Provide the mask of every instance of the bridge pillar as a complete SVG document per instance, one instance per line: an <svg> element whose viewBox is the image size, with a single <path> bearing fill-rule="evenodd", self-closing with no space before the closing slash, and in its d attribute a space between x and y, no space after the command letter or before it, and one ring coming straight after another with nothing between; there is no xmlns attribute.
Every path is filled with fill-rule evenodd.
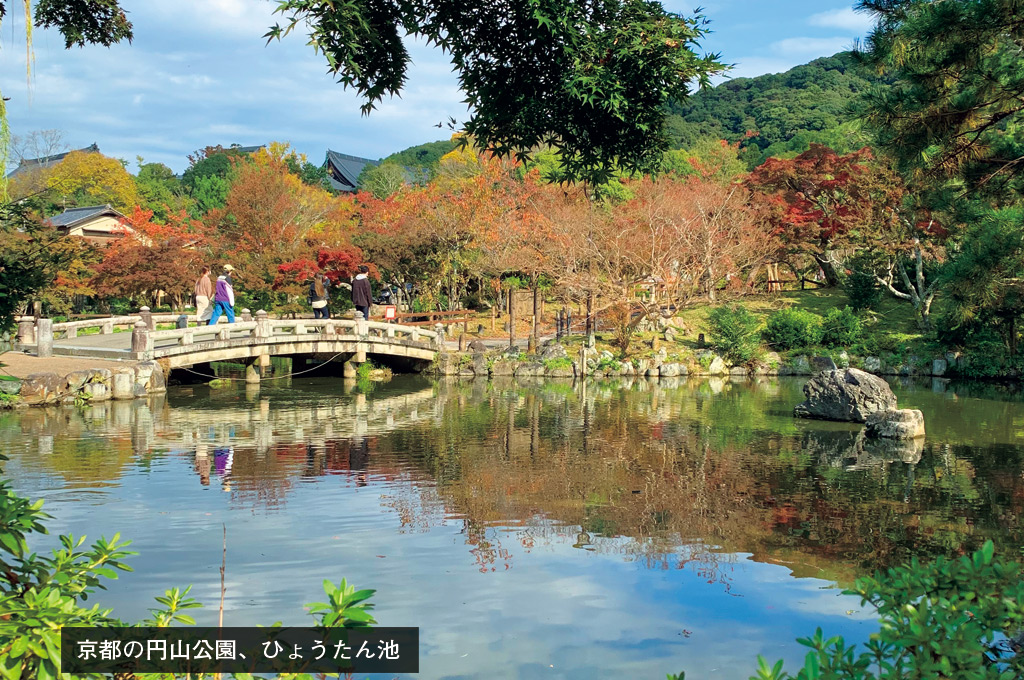
<svg viewBox="0 0 1024 680"><path fill-rule="evenodd" d="M265 376L271 367L271 358L269 354L261 354L257 359L257 363L259 368L259 372L261 376Z"/></svg>
<svg viewBox="0 0 1024 680"><path fill-rule="evenodd" d="M155 331L155 323L151 312L149 306L143 306L140 310L140 315L142 318L142 320L150 331Z"/></svg>
<svg viewBox="0 0 1024 680"><path fill-rule="evenodd" d="M53 357L53 336L52 319L46 318L39 318L36 324L37 356L42 358Z"/></svg>
<svg viewBox="0 0 1024 680"><path fill-rule="evenodd" d="M258 363L260 358L256 357L248 360L246 362L245 380L247 385L258 385L260 382L260 372Z"/></svg>
<svg viewBox="0 0 1024 680"><path fill-rule="evenodd" d="M354 379L358 377L356 362L350 360L343 363L343 377L347 379Z"/></svg>

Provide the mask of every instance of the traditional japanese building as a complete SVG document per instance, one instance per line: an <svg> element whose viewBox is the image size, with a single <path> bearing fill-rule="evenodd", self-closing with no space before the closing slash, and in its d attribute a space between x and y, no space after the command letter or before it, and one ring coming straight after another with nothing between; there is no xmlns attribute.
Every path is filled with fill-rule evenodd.
<svg viewBox="0 0 1024 680"><path fill-rule="evenodd" d="M82 237L95 244L103 246L122 238L131 230L125 222L125 215L108 205L71 208L46 220L52 226L65 235Z"/></svg>
<svg viewBox="0 0 1024 680"><path fill-rule="evenodd" d="M22 159L17 167L7 175L7 179L13 178L21 174L29 173L37 170L49 168L59 163L71 153L79 152L82 153L100 153L98 145L94 143L85 148L53 155L32 159Z"/></svg>
<svg viewBox="0 0 1024 680"><path fill-rule="evenodd" d="M357 181L360 174L367 165L374 166L380 165L378 161L340 153L328 149L323 167L327 169L329 181L333 189L339 192L352 193L357 190Z"/></svg>

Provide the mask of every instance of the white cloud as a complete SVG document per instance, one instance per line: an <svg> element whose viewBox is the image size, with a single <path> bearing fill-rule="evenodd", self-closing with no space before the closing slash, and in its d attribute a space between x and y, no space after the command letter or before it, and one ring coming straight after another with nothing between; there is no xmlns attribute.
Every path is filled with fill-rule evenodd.
<svg viewBox="0 0 1024 680"><path fill-rule="evenodd" d="M875 23L873 17L869 14L858 12L848 7L818 13L809 17L807 23L812 26L841 29L863 35L870 31Z"/></svg>
<svg viewBox="0 0 1024 680"><path fill-rule="evenodd" d="M773 52L780 55L798 58L802 60L823 56L828 56L850 48L853 42L852 38L848 36L838 36L825 38L798 37L788 38L774 42L770 47Z"/></svg>

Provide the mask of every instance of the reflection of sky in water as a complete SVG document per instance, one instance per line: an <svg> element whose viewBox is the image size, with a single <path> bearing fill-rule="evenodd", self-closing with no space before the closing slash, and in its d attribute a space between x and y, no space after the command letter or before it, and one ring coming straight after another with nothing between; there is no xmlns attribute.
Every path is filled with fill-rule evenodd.
<svg viewBox="0 0 1024 680"><path fill-rule="evenodd" d="M756 656L800 658L794 639L818 627L863 638L870 630L861 617L845 614L858 604L819 579L792 579L786 567L753 562L742 555L720 566L730 584L710 583L693 568L673 569L650 568L641 560L628 560L615 551L595 552L573 548L577 531L564 528L528 551L499 528L487 532L510 553L511 569L499 562L494 572L481 573L469 554L459 521L447 521L428 530L400 533L396 515L383 507L391 485L377 482L360 489L345 476L297 486L283 511L230 508L229 495L200 485L187 458L167 458L143 472L126 473L118 487L107 490L96 512L75 511L82 506L54 497L46 506L56 517L50 531L109 535L115 527L134 540L133 573L125 574L96 600L126 619L141 618L162 588L193 583L192 595L208 605L194 614L199 624L216 625L223 521L228 531L226 626L281 621L289 626L307 623L301 604L321 599L320 583L325 579L376 588L376 617L381 624L421 626L421 677L659 677L685 668L689 677L748 678Z"/></svg>
<svg viewBox="0 0 1024 680"><path fill-rule="evenodd" d="M714 563L694 561L675 569L683 554L650 561L631 538L590 535L591 546L580 545L579 526L561 526L545 519L517 517L473 533L440 498L431 478L405 460L389 458L385 466L356 439L347 451L346 466L316 477L304 460L309 442L323 446L324 433L318 424L271 418L272 432L250 425L205 424L218 413L215 402L196 409L181 407L149 414L149 433L140 432L138 413L89 422L73 435L91 448L105 446L104 428L118 428L151 456L122 455L119 473L86 482L55 473L53 456L61 455L61 434L48 441L27 436L17 441L8 469L17 489L47 500L51 535L35 545L51 544L58 532L110 536L117 530L134 541L133 569L94 599L127 620L142 618L164 588L193 584L192 595L208 605L194 616L200 625L216 623L223 522L228 534L226 625L309 623L301 604L322 599L321 581L345 578L357 586L377 589L375 616L382 625L421 626L421 678L588 678L611 677L659 678L684 669L689 677L749 678L758 654L797 662L805 653L794 641L818 628L862 641L874 629L873 616L827 580L794 577L786 565L755 561L749 553L716 554ZM335 437L350 437L352 428L362 427L364 435L381 435L409 420L420 420L434 408L420 403L354 426L340 410L332 419ZM258 451L261 438L295 448L279 456L292 466L273 469L281 477L265 480L277 492L261 497L242 474L260 457L280 455ZM374 401L338 397L338 404L373 413ZM308 403L278 405L272 398L270 410L303 415ZM21 423L26 436L49 427L28 418ZM268 411L266 404L248 406L233 399L232 408ZM479 544L482 537L495 550L493 563ZM414 522L401 515L413 506ZM7 434L18 421L6 420Z"/></svg>

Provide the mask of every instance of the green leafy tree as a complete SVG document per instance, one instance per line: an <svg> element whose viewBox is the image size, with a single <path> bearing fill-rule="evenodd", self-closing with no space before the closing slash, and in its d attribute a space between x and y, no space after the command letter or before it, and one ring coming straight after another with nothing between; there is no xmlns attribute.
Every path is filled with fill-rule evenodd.
<svg viewBox="0 0 1024 680"><path fill-rule="evenodd" d="M60 273L69 269L78 249L62 247L74 237L59 236L52 228L43 225L28 202L0 203L0 332L11 329L14 324L14 318L28 300L51 285Z"/></svg>
<svg viewBox="0 0 1024 680"><path fill-rule="evenodd" d="M729 359L735 362L746 363L756 358L760 351L760 340L758 332L760 322L756 316L746 308L737 306L731 307L722 306L712 309L708 316L711 331L710 338L713 345Z"/></svg>
<svg viewBox="0 0 1024 680"><path fill-rule="evenodd" d="M863 114L876 133L880 145L899 162L901 170L911 176L931 181L962 180L973 195L980 191L998 201L1019 200L1024 185L1024 62L1020 54L1024 31L1019 0L978 0L940 3L929 0L861 0L859 7L874 14L879 22L857 57L866 65L897 78L891 87L872 91L865 99Z"/></svg>
<svg viewBox="0 0 1024 680"><path fill-rule="evenodd" d="M422 37L449 55L472 113L462 127L482 147L503 156L514 153L521 158L543 143L559 149L568 176L600 184L618 167L630 171L655 171L668 141L664 134L665 105L670 97L685 98L693 81L705 86L711 76L726 70L716 55L700 56L694 51L707 31L703 15L686 18L665 11L660 3L643 0L601 0L587 3L556 0L489 0L475 4L471 12L460 2L393 1L370 4L351 0L279 0L276 11L286 18L267 33L268 40L283 37L298 26L308 27L311 46L325 55L330 72L346 87L353 87L365 101L362 111L369 112L386 96L398 94L404 86L410 57L401 39L406 35Z"/></svg>
<svg viewBox="0 0 1024 680"><path fill-rule="evenodd" d="M166 220L169 212L191 208L191 202L185 194L184 189L180 180L169 167L161 163L144 163L142 157L137 157L139 168L135 181L139 196L142 200L143 207L153 211L156 217L161 220Z"/></svg>
<svg viewBox="0 0 1024 680"><path fill-rule="evenodd" d="M979 219L966 233L960 251L943 272L943 281L952 302L951 318L953 325L966 328L987 326L1001 333L1011 356L1017 353L1019 330L1018 319L1024 312L1024 208L1014 207L991 212Z"/></svg>
<svg viewBox="0 0 1024 680"><path fill-rule="evenodd" d="M366 164L358 178L357 183L360 190L367 191L379 199L383 199L399 191L406 185L408 178L406 170L395 162L384 162L379 165Z"/></svg>

